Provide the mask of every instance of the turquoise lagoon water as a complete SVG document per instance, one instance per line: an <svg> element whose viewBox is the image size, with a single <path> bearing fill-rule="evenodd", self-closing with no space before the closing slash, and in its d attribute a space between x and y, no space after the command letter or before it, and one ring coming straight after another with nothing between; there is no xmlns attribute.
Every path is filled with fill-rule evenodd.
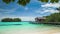
<svg viewBox="0 0 60 34"><path fill-rule="evenodd" d="M30 22L0 22L0 34L37 34L34 32L40 32L49 30L54 29L59 29L60 31L60 26L58 25L54 25L42 24L30 24Z"/></svg>

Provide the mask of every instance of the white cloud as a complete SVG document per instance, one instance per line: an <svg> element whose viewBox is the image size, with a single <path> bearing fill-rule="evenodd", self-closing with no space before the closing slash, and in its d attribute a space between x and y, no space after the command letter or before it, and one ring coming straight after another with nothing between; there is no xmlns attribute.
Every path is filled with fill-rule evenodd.
<svg viewBox="0 0 60 34"><path fill-rule="evenodd" d="M56 13L60 13L59 12L58 10L45 10L44 12Z"/></svg>
<svg viewBox="0 0 60 34"><path fill-rule="evenodd" d="M60 11L54 9L60 7L60 2L58 3L47 3L43 5L40 6L43 7L42 9L40 8L34 12L42 14L49 13L58 13Z"/></svg>
<svg viewBox="0 0 60 34"><path fill-rule="evenodd" d="M19 17L23 20L21 21L35 21L35 17Z"/></svg>
<svg viewBox="0 0 60 34"><path fill-rule="evenodd" d="M48 3L40 6L43 7L56 7L56 8L60 7L60 3Z"/></svg>
<svg viewBox="0 0 60 34"><path fill-rule="evenodd" d="M39 9L34 12L39 14L40 12L40 14L51 13L59 13L59 11L51 8L47 8L46 10L46 8L42 8L42 10Z"/></svg>

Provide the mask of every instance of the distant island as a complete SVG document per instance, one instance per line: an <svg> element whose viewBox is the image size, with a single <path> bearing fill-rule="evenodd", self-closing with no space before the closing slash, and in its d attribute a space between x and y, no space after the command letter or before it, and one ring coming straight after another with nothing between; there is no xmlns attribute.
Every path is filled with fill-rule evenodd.
<svg viewBox="0 0 60 34"><path fill-rule="evenodd" d="M11 18L4 18L0 21L3 22L21 22L21 19L19 18L13 18L15 19Z"/></svg>

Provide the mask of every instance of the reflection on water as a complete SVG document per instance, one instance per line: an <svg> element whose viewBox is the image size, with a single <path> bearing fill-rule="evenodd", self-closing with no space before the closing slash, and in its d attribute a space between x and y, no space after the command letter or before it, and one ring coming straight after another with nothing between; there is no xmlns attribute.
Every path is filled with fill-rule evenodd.
<svg viewBox="0 0 60 34"><path fill-rule="evenodd" d="M0 34L45 34L46 33L47 34L46 32L49 31L50 33L51 34L52 31L57 31L60 32L60 26L59 25L47 25L47 24L30 24L29 22L0 22ZM51 30L51 33L50 30ZM18 25L18 26L17 26ZM45 32L45 33L44 32Z"/></svg>

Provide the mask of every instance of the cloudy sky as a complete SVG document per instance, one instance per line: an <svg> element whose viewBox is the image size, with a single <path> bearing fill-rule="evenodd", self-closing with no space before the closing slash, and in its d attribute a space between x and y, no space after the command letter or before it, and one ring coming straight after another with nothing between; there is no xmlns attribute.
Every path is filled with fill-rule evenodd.
<svg viewBox="0 0 60 34"><path fill-rule="evenodd" d="M60 2L58 3L53 3L53 4L49 2L47 3L43 3L39 1L35 0L31 0L30 3L25 6L18 5L16 2L11 2L10 4L6 4L3 2L1 1L3 0L0 0L0 19L5 17L8 18L6 17L13 18L11 17L15 18L13 17L19 17L20 19L20 16L23 21L29 20L27 21L31 20L35 20L32 18L45 16L52 14L53 13L58 13L58 9L57 11L56 8L60 7Z"/></svg>

